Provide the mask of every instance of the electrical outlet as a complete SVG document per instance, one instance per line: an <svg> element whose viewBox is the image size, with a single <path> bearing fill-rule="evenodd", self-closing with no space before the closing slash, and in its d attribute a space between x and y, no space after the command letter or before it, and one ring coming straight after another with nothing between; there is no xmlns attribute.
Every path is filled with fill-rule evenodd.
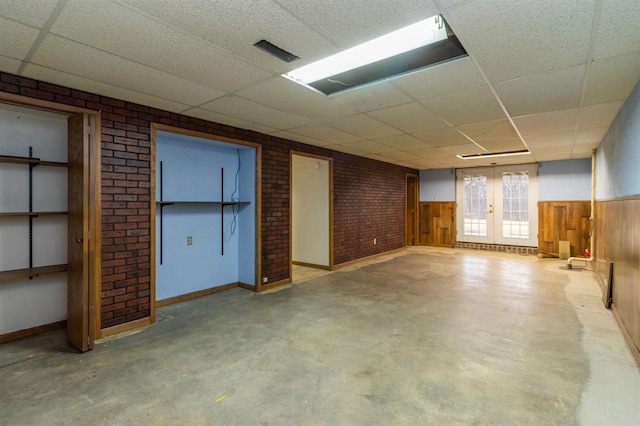
<svg viewBox="0 0 640 426"><path fill-rule="evenodd" d="M187 239L187 245L192 245L192 236L188 236Z"/></svg>
<svg viewBox="0 0 640 426"><path fill-rule="evenodd" d="M373 244L376 245L377 244L377 240L375 237L373 240Z"/></svg>
<svg viewBox="0 0 640 426"><path fill-rule="evenodd" d="M268 277L263 277L263 283L268 283Z"/></svg>

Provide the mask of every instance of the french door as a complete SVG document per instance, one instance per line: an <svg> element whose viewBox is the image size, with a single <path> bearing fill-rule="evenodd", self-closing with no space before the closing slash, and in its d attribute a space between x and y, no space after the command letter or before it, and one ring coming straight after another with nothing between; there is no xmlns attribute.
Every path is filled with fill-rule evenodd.
<svg viewBox="0 0 640 426"><path fill-rule="evenodd" d="M537 164L505 166L486 168L458 169L456 180L457 214L457 241L468 242L522 246L537 246L537 200L538 196L537 175Z"/></svg>

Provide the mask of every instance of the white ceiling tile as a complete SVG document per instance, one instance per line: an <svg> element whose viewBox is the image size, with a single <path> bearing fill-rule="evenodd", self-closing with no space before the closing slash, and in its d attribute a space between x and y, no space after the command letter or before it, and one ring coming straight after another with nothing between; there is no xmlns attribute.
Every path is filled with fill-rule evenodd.
<svg viewBox="0 0 640 426"><path fill-rule="evenodd" d="M588 143L590 144L594 143L597 145L602 141L609 129L608 127L597 127L595 128L591 128L578 131L576 138L576 144L584 144Z"/></svg>
<svg viewBox="0 0 640 426"><path fill-rule="evenodd" d="M528 0L507 2L503 0L486 0L465 3L445 13L445 17L463 45L477 60L491 82L495 83L585 63L588 49L595 6L595 0Z"/></svg>
<svg viewBox="0 0 640 426"><path fill-rule="evenodd" d="M20 67L22 63L22 61L4 56L0 55L0 70L10 73L16 73Z"/></svg>
<svg viewBox="0 0 640 426"><path fill-rule="evenodd" d="M80 75L99 82L144 93L176 102L191 105L197 105L223 95L220 91L182 79L140 64L50 34L44 40L32 59L34 64L71 74Z"/></svg>
<svg viewBox="0 0 640 426"><path fill-rule="evenodd" d="M558 133L564 131L571 131L575 130L576 122L578 115L578 110L574 108L572 109L562 110L530 115L519 117L515 117L513 120L515 124L522 136L543 135L553 133Z"/></svg>
<svg viewBox="0 0 640 426"><path fill-rule="evenodd" d="M436 147L465 144L470 142L468 138L467 138L454 128L450 127L448 128L426 132L421 132L413 134L413 136L427 143L432 146Z"/></svg>
<svg viewBox="0 0 640 426"><path fill-rule="evenodd" d="M364 138L329 127L325 125L317 125L314 124L310 125L288 129L290 132L304 136L324 141L330 143L341 144L339 143L351 142L364 139Z"/></svg>
<svg viewBox="0 0 640 426"><path fill-rule="evenodd" d="M578 107L580 100L585 69L584 64L572 67L495 84L494 88L511 116L517 116L538 113L553 110L558 110Z"/></svg>
<svg viewBox="0 0 640 426"><path fill-rule="evenodd" d="M20 60L24 59L39 34L39 30L33 28L4 18L0 17L0 41L0 55L6 56L11 58Z"/></svg>
<svg viewBox="0 0 640 426"><path fill-rule="evenodd" d="M448 124L433 114L418 102L414 102L406 104L369 112L368 115L393 127L408 133L413 133L438 129L448 127Z"/></svg>
<svg viewBox="0 0 640 426"><path fill-rule="evenodd" d="M560 146L552 147L532 148L531 150L532 154L536 161L551 161L569 159L571 159L572 145L564 145Z"/></svg>
<svg viewBox="0 0 640 426"><path fill-rule="evenodd" d="M328 142L305 136L293 133L289 131L275 131L270 133L273 136L279 137L285 139L296 141L315 146L325 147L329 147L335 144Z"/></svg>
<svg viewBox="0 0 640 426"><path fill-rule="evenodd" d="M35 27L42 28L50 17L58 2L57 0L2 0L0 3L0 16L6 17L13 20Z"/></svg>
<svg viewBox="0 0 640 426"><path fill-rule="evenodd" d="M126 101L156 108L172 112L180 112L187 108L187 105L136 91L110 85L105 83L99 82L60 71L31 64L25 67L23 74L26 77L57 84L96 94L107 96Z"/></svg>
<svg viewBox="0 0 640 426"><path fill-rule="evenodd" d="M388 146L371 141L357 141L353 142L349 142L338 145L358 150L369 154L373 154L389 152L393 151L393 148L388 147Z"/></svg>
<svg viewBox="0 0 640 426"><path fill-rule="evenodd" d="M599 0L602 3L595 41L593 57L595 60L635 52L640 50L640 3L636 0Z"/></svg>
<svg viewBox="0 0 640 426"><path fill-rule="evenodd" d="M344 92L333 95L337 103L349 108L357 112L366 112L403 104L413 101L413 99L387 81L385 81L357 88Z"/></svg>
<svg viewBox="0 0 640 426"><path fill-rule="evenodd" d="M526 149L526 147L519 138L514 138L506 140L496 141L479 142L479 144L489 152L497 153L498 152L513 151Z"/></svg>
<svg viewBox="0 0 640 426"><path fill-rule="evenodd" d="M335 52L335 47L332 43L320 36L306 24L280 7L277 3L269 1L237 0L224 2L205 0L176 1L172 0L123 0L129 6L163 21L172 26L201 38L253 63L277 73L284 73ZM252 45L262 39L265 39L285 50L300 57L298 61L286 63Z"/></svg>
<svg viewBox="0 0 640 426"><path fill-rule="evenodd" d="M505 118L505 114L499 105L490 89L486 86L476 88L427 99L421 101L430 111L454 125L459 125L475 123L500 119Z"/></svg>
<svg viewBox="0 0 640 426"><path fill-rule="evenodd" d="M640 53L634 53L603 59L593 61L588 79L583 105L589 105L617 101L624 101L628 96L640 77Z"/></svg>
<svg viewBox="0 0 640 426"><path fill-rule="evenodd" d="M594 150L598 148L599 142L591 142L589 143L577 144L573 146L572 153L572 158L586 158L590 157Z"/></svg>
<svg viewBox="0 0 640 426"><path fill-rule="evenodd" d="M248 121L279 129L284 130L309 124L310 121L306 118L295 114L280 111L265 105L262 105L238 96L226 96L201 105L200 108L226 115L228 115Z"/></svg>
<svg viewBox="0 0 640 426"><path fill-rule="evenodd" d="M388 152L380 154L380 156L388 159L397 160L414 160L418 158L417 156L411 153L403 151L391 151L393 152Z"/></svg>
<svg viewBox="0 0 640 426"><path fill-rule="evenodd" d="M400 150L407 150L414 149L427 148L431 145L413 137L410 135L405 134L403 135L394 136L383 138L375 139L375 142L381 143L390 147Z"/></svg>
<svg viewBox="0 0 640 426"><path fill-rule="evenodd" d="M345 153L354 155L363 156L366 154L365 152L345 145L334 145L330 148L333 150Z"/></svg>
<svg viewBox="0 0 640 426"><path fill-rule="evenodd" d="M52 33L78 42L151 67L188 80L227 92L269 77L272 73L253 66L248 62L230 54L205 42L201 39L174 30L154 20L134 12L123 6L108 2L87 2L83 0L70 0L65 8L51 29ZM104 16L112 16L107 21Z"/></svg>
<svg viewBox="0 0 640 426"><path fill-rule="evenodd" d="M257 123L237 118L198 108L193 108L183 112L186 115L217 123L223 124L243 129L264 133L271 134L278 131L277 129Z"/></svg>
<svg viewBox="0 0 640 426"><path fill-rule="evenodd" d="M321 2L290 0L277 0L277 4L281 5L295 16L310 26L319 34L332 41L342 50L383 35L440 13L433 1L409 0L390 2L385 0L349 1L326 0Z"/></svg>
<svg viewBox="0 0 640 426"><path fill-rule="evenodd" d="M623 104L623 102L613 102L609 103L598 104L582 107L579 111L579 129L586 129L598 127L603 127L608 128L615 118Z"/></svg>
<svg viewBox="0 0 640 426"><path fill-rule="evenodd" d="M469 155L486 153L487 151L474 144L470 143L468 144L443 147L439 148L444 151L454 155Z"/></svg>
<svg viewBox="0 0 640 426"><path fill-rule="evenodd" d="M474 124L470 125L457 127L458 130L477 142L487 141L506 140L519 137L518 136L510 122L506 119L499 120Z"/></svg>
<svg viewBox="0 0 640 426"><path fill-rule="evenodd" d="M445 157L450 157L453 155L438 148L423 148L419 149L406 150L411 153L421 158L429 159L433 161L439 161Z"/></svg>
<svg viewBox="0 0 640 426"><path fill-rule="evenodd" d="M574 140L574 131L564 131L566 132L553 133L541 135L533 136L524 136L525 141L530 149L535 148L540 148L557 146L564 145L569 145L573 144Z"/></svg>
<svg viewBox="0 0 640 426"><path fill-rule="evenodd" d="M467 57L447 62L431 67L411 73L405 74L393 79L391 83L416 99L424 99L482 86L486 83L471 60Z"/></svg>
<svg viewBox="0 0 640 426"><path fill-rule="evenodd" d="M360 137L364 139L373 139L401 134L402 132L363 114L359 114L326 123L329 126L343 131Z"/></svg>
<svg viewBox="0 0 640 426"><path fill-rule="evenodd" d="M293 82L278 75L268 80L251 85L235 93L240 96L261 104L267 104L279 110L298 114L317 122L335 120L342 116L355 114L356 110L336 101L336 97L328 97Z"/></svg>

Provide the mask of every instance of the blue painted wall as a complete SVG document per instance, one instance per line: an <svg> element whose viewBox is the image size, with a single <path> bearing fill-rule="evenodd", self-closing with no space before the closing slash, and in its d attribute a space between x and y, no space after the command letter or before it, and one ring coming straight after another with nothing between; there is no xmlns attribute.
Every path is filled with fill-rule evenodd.
<svg viewBox="0 0 640 426"><path fill-rule="evenodd" d="M601 200L640 194L640 81L629 96L597 150L596 159L596 199Z"/></svg>
<svg viewBox="0 0 640 426"><path fill-rule="evenodd" d="M557 161L551 161L539 163L539 200L544 201L554 201L587 200L591 200L591 158L580 159Z"/></svg>
<svg viewBox="0 0 640 426"><path fill-rule="evenodd" d="M435 169L433 170L421 170L419 175L420 185L420 201L455 201L455 169Z"/></svg>
<svg viewBox="0 0 640 426"><path fill-rule="evenodd" d="M576 160L552 161L539 163L539 201L591 200L591 159L574 159ZM455 201L455 169L437 169L420 171L420 201Z"/></svg>
<svg viewBox="0 0 640 426"><path fill-rule="evenodd" d="M158 300L240 281L254 286L255 279L255 149L164 132L156 132L156 200L160 200L161 189L163 201L221 201L224 192L224 201L235 199L252 202L238 207L223 207L212 204L175 204L163 207L162 241L163 245L163 263L160 265L160 208L156 208L156 299ZM224 169L224 191L221 187L222 169ZM162 183L160 177L160 161L163 166ZM192 245L187 245L187 237L192 237ZM221 250L224 240L224 256Z"/></svg>

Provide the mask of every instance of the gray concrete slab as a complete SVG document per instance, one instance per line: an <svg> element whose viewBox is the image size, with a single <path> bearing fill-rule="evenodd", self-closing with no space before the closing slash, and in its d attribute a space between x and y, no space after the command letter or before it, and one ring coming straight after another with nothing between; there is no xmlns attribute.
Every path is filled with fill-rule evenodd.
<svg viewBox="0 0 640 426"><path fill-rule="evenodd" d="M8 425L103 424L107 425L182 424L232 425L479 424L637 424L639 417L640 374L609 311L603 309L592 273L561 270L562 261L518 255L415 247L400 255L389 256L317 277L265 295L238 289L158 309L157 324L103 340L90 353L76 354L64 345L64 332L49 333L0 346L0 423Z"/></svg>

